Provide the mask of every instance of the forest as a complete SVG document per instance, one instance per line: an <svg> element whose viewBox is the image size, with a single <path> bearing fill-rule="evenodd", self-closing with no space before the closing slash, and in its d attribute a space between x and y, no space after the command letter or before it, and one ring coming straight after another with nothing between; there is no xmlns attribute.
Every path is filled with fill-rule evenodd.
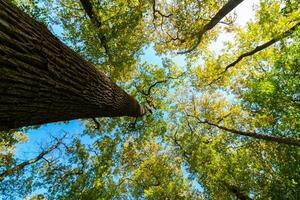
<svg viewBox="0 0 300 200"><path fill-rule="evenodd" d="M7 200L69 200L139 199L160 200L300 200L300 0L0 0L0 199Z"/></svg>

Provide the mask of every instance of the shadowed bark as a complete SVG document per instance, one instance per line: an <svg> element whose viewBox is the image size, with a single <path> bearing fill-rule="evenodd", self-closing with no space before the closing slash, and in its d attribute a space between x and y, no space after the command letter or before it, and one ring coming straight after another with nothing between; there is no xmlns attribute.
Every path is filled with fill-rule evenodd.
<svg viewBox="0 0 300 200"><path fill-rule="evenodd" d="M26 14L14 6L6 0L0 0L0 130L6 130L19 127L82 118L130 116L135 117L145 114L143 109L136 100L115 84L93 65L83 59L77 54L61 42L42 24L37 22Z"/></svg>

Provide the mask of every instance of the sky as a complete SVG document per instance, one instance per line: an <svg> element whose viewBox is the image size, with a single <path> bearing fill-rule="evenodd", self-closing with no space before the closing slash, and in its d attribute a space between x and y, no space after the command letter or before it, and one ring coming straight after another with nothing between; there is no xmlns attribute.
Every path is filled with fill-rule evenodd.
<svg viewBox="0 0 300 200"><path fill-rule="evenodd" d="M41 151L40 147L44 147L50 146L51 141L53 141L52 136L60 137L66 133L80 136L84 130L84 126L80 120L73 120L67 123L52 123L40 126L40 128L27 131L27 133L29 140L24 143L16 145L16 157L22 160L26 160L34 157ZM234 10L237 15L236 23L242 26L247 25L245 24L254 18L254 11L253 9L255 5L258 5L259 0L245 0ZM161 61L162 57L156 55L153 47L149 47L145 49L144 54L141 58L141 61L159 65L161 65ZM235 37L231 34L221 34L217 40L211 45L212 50L216 52L220 52L223 42L233 39ZM185 65L184 56L176 56L172 58L176 64L181 65ZM62 29L59 27L53 27L52 30L57 36L61 35ZM89 142L89 138L84 138L82 142ZM196 188L200 186L195 185Z"/></svg>

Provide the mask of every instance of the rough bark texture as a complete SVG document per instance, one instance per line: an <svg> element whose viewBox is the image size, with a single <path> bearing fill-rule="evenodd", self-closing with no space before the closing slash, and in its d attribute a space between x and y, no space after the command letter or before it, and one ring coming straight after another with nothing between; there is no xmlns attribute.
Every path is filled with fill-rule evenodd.
<svg viewBox="0 0 300 200"><path fill-rule="evenodd" d="M80 118L101 117L130 116L135 117L143 115L143 109L135 99L127 94L90 63L86 61L52 35L50 31L42 24L37 22L26 14L21 11L6 0L0 0L0 130L6 130L19 127Z"/></svg>

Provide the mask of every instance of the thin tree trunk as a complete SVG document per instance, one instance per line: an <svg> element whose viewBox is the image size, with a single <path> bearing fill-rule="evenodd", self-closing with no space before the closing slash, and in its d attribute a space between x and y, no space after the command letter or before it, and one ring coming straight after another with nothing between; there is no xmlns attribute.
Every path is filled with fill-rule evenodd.
<svg viewBox="0 0 300 200"><path fill-rule="evenodd" d="M285 137L276 136L272 135L262 134L254 132L249 132L241 131L229 128L207 121L203 121L198 118L197 118L199 123L206 124L231 133L239 135L246 136L258 139L267 140L265 141L275 142L283 144L298 146L300 146L300 139L297 138Z"/></svg>
<svg viewBox="0 0 300 200"><path fill-rule="evenodd" d="M126 93L90 63L86 61L56 38L43 24L37 22L26 14L21 11L6 0L0 0L0 130L6 130L19 127L81 118L102 117L130 116L135 117L143 115L143 109L135 99Z"/></svg>
<svg viewBox="0 0 300 200"><path fill-rule="evenodd" d="M184 54L189 53L196 49L199 45L201 42L203 36L206 32L210 30L218 24L221 20L223 18L228 14L242 2L245 0L229 0L216 14L201 30L197 33L197 41L191 48L187 50L182 52L178 52L178 54Z"/></svg>
<svg viewBox="0 0 300 200"><path fill-rule="evenodd" d="M90 0L80 0L81 3L86 13L89 17L91 20L93 24L98 30L98 36L102 45L103 46L108 57L110 61L112 60L109 48L107 44L107 41L105 36L101 29L102 23L101 19L97 14L93 8L93 6Z"/></svg>

